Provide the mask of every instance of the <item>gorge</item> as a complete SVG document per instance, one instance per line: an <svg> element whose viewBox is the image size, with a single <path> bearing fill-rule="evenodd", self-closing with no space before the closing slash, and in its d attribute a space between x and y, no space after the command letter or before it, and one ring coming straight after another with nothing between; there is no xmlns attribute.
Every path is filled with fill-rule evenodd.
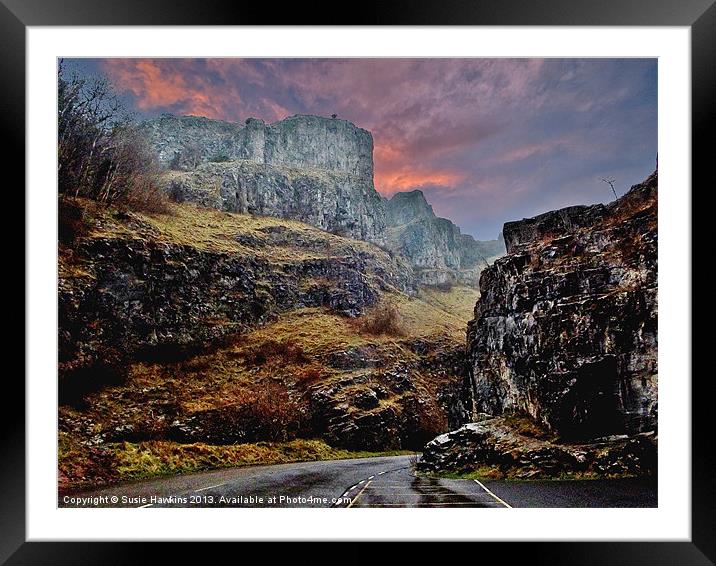
<svg viewBox="0 0 716 566"><path fill-rule="evenodd" d="M478 241L435 213L419 189L383 197L374 188L372 134L342 119L298 115L270 124L251 118L242 125L191 116L163 115L140 125L161 166L160 185L171 198L164 211L151 213L102 207L82 199L63 198L60 202L59 298L60 482L65 488L227 465L289 461L401 450L424 451L419 467L426 473L471 473L489 468L490 473L527 477L577 473L600 475L652 474L654 470L657 410L656 324L656 174L612 204L564 209L506 225L496 240Z"/></svg>

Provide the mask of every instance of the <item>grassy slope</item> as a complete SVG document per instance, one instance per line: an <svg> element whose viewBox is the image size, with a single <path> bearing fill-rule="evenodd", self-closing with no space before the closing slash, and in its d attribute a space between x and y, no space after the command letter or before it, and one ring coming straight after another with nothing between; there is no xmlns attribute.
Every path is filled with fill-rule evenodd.
<svg viewBox="0 0 716 566"><path fill-rule="evenodd" d="M170 203L168 214L154 214L130 213L129 221L97 211L98 222L93 231L94 236L125 237L149 237L157 241L185 245L206 251L249 254L274 260L290 260L338 255L349 249L371 253L381 260L387 260L388 253L369 243L338 236L300 222L272 217L225 212L188 203L178 204ZM283 233L291 235L278 241L272 234ZM242 240L251 244L241 243L236 239L239 234Z"/></svg>
<svg viewBox="0 0 716 566"><path fill-rule="evenodd" d="M166 403L176 404L184 415L253 399L275 385L293 394L315 383L331 381L341 373L325 365L324 357L332 352L362 346L373 348L382 356L409 359L416 355L404 344L418 338L461 344L477 297L476 290L456 286L448 292L424 288L413 298L398 292L386 293L383 299L394 304L400 316L404 336L372 335L362 333L356 321L337 315L326 309L298 309L263 327L259 327L224 346L176 363L135 363L131 368L126 383L91 394L83 408L60 407L60 421L73 424L60 434L60 482L63 487L225 466L338 458L369 455L338 450L315 440L221 446L201 444L180 444L164 441L122 442L102 441L101 449L92 447L94 439L106 436L119 427L131 427L140 437L159 432L169 424L154 417ZM225 253L270 254L273 261L294 260L298 257L323 257L344 252L348 249L374 254L387 264L388 254L371 244L339 237L297 222L266 217L232 214L186 204L173 206L170 214L153 215L131 214L127 220L96 210L91 237L147 238ZM61 277L83 276L82 266L61 260ZM256 360L268 343L280 351L259 364ZM276 243L275 230L285 231L286 236ZM250 247L237 242L237 235L253 243Z"/></svg>

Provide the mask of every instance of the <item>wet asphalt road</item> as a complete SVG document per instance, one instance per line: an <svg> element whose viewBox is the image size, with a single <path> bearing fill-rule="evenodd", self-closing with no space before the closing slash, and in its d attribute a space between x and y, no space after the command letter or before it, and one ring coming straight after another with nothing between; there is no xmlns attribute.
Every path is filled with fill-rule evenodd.
<svg viewBox="0 0 716 566"><path fill-rule="evenodd" d="M111 487L60 495L58 502L60 507L370 507L396 508L401 507L496 507L656 507L656 484L645 480L534 481L524 482L484 481L425 478L413 475L411 464L414 456L397 456L235 468L127 483Z"/></svg>

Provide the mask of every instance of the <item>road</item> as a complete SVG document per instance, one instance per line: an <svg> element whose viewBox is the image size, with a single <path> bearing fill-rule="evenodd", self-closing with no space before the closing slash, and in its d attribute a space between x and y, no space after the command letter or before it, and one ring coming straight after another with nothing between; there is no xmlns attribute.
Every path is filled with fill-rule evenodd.
<svg viewBox="0 0 716 566"><path fill-rule="evenodd" d="M530 481L524 482L459 480L418 477L412 473L412 456L397 456L234 468L126 483L100 489L60 495L58 503L60 507L339 507L349 508L370 507L394 508L399 507L487 507L496 508L519 507L655 507L657 503L656 483L645 480Z"/></svg>

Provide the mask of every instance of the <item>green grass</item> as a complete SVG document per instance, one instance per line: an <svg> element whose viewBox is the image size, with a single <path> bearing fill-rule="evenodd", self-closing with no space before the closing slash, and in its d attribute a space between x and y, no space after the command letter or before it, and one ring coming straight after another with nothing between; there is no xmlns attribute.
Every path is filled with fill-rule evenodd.
<svg viewBox="0 0 716 566"><path fill-rule="evenodd" d="M426 477L450 479L466 480L485 479L489 480L500 479L504 479L503 474L497 466L482 466L470 471L457 472L453 471L437 472L429 472L420 474Z"/></svg>
<svg viewBox="0 0 716 566"><path fill-rule="evenodd" d="M509 470L505 473L496 466L483 466L471 471L457 472L448 471L442 472L432 472L419 474L427 477L448 479L469 480L499 480L514 483L526 483L536 481L584 481L601 479L605 479L605 477L592 472L573 471L571 472L562 472L556 475L539 475L532 477L520 477L514 476L515 470ZM615 479L620 479L634 477L639 477L635 475L615 475L607 477Z"/></svg>
<svg viewBox="0 0 716 566"><path fill-rule="evenodd" d="M351 451L331 447L321 440L297 440L280 443L261 442L257 443L219 446L200 443L190 444L182 444L166 441L153 441L137 443L123 442L112 446L117 459L117 470L120 479L137 479L179 474L220 468L313 461L403 455L413 454L409 451L389 451L385 452Z"/></svg>
<svg viewBox="0 0 716 566"><path fill-rule="evenodd" d="M90 449L81 445L64 433L60 433L59 452L60 490L67 490L137 479L144 479L226 468L256 465L265 465L327 460L347 459L415 454L410 451L387 451L383 452L353 451L331 447L322 440L312 440L298 439L286 442L264 442L230 445L211 445L202 443L184 444L168 441L157 441L108 443L100 448Z"/></svg>

